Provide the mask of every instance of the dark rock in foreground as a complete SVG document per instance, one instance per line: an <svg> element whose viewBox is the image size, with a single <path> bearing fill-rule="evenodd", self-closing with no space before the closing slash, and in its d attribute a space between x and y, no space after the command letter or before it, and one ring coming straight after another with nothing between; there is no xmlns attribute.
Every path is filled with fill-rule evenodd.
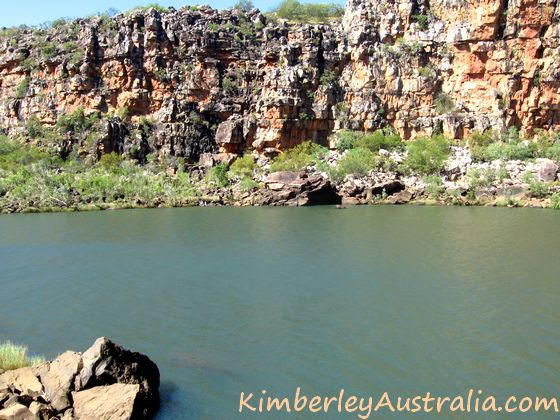
<svg viewBox="0 0 560 420"><path fill-rule="evenodd" d="M0 375L0 420L23 419L140 419L153 416L159 408L159 369L147 356L126 350L105 338L99 338L85 353L67 352L61 355L54 360L34 367L28 367L6 372Z"/></svg>

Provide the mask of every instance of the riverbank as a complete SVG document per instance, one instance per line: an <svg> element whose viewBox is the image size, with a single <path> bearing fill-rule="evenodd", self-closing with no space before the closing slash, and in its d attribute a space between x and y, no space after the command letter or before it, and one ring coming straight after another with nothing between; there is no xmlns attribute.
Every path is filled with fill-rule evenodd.
<svg viewBox="0 0 560 420"><path fill-rule="evenodd" d="M343 131L334 136L329 148L306 142L284 152L261 155L207 154L195 165L174 157L160 158L153 156L144 162L125 158L113 153L104 155L97 162L88 156L71 155L63 159L49 150L36 145L4 139L0 152L0 212L5 213L106 210L110 209L176 207L219 205L246 206L280 206L398 204L449 205L560 208L560 143L549 135L533 140L524 139L512 132L498 139L492 134L476 134L466 141L451 141L442 136L425 137L411 142L402 142L399 137L387 130L368 134Z"/></svg>

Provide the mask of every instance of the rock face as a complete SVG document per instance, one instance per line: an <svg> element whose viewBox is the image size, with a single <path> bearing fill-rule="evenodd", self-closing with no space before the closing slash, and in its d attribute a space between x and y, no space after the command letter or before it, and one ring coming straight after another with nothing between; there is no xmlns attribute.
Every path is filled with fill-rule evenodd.
<svg viewBox="0 0 560 420"><path fill-rule="evenodd" d="M406 139L441 131L459 139L474 130L498 129L513 125L530 131L557 129L560 123L559 35L560 2L556 0L486 0L475 2L460 0L349 0L342 24L308 25L269 22L259 11L217 10L207 7L172 9L163 14L154 9L108 18L81 19L47 30L4 30L0 37L0 96L5 99L0 107L0 126L9 133L21 131L33 115L43 124L54 124L61 115L79 108L112 117L90 140L70 135L63 146L70 151L74 144L94 148L98 155L111 151L134 154L141 157L153 152L197 161L202 154L282 150L309 139L324 145L332 131L344 128L370 130L391 125ZM141 118L153 125L153 133L146 130Z"/></svg>
<svg viewBox="0 0 560 420"><path fill-rule="evenodd" d="M52 361L36 366L6 372L0 375L0 419L49 419L54 418L95 419L135 419L151 417L156 413L159 405L159 372L157 366L146 356L126 350L105 338L99 338L85 353L67 352Z"/></svg>
<svg viewBox="0 0 560 420"><path fill-rule="evenodd" d="M258 193L255 198L256 204L265 205L311 206L311 205L334 204L340 203L340 198L328 179L318 174L307 175L305 172L297 172L283 171L270 174L265 181L266 189Z"/></svg>

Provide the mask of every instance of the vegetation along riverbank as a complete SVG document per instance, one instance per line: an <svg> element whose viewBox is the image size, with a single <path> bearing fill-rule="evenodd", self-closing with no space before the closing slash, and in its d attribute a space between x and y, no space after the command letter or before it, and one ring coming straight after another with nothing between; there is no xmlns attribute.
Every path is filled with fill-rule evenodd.
<svg viewBox="0 0 560 420"><path fill-rule="evenodd" d="M249 154L218 163L189 165L181 158L162 160L149 155L144 162L114 153L105 154L97 161L90 155L81 156L74 151L64 158L51 147L0 136L0 208L5 212L59 211L146 207L174 207L200 205L277 205L413 203L468 205L522 206L560 208L560 183L558 179L560 155L560 143L556 136L544 133L531 140L523 138L514 128L504 134L476 133L464 140L451 141L440 134L405 142L394 132L382 129L371 133L342 131L332 137L332 149L309 142L305 142L274 157Z"/></svg>

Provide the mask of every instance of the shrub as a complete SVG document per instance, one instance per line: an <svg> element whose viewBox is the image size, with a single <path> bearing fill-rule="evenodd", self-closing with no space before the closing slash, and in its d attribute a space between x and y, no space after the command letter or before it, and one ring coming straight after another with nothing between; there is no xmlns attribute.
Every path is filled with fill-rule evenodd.
<svg viewBox="0 0 560 420"><path fill-rule="evenodd" d="M54 42L39 42L38 46L40 53L40 54L43 58L43 59L47 60L54 57L55 56L57 52L56 45Z"/></svg>
<svg viewBox="0 0 560 420"><path fill-rule="evenodd" d="M77 50L73 52L69 60L69 63L72 65L76 65L82 62L84 58L84 53L82 49L77 49Z"/></svg>
<svg viewBox="0 0 560 420"><path fill-rule="evenodd" d="M35 116L31 116L28 120L25 125L26 130L27 132L27 136L32 139L35 139L43 136L44 134L44 130L42 125L38 118Z"/></svg>
<svg viewBox="0 0 560 420"><path fill-rule="evenodd" d="M475 189L480 187L485 188L489 188L496 180L496 175L494 171L490 168L483 170L478 169L480 168L473 168L468 171L466 175L468 184L470 189Z"/></svg>
<svg viewBox="0 0 560 420"><path fill-rule="evenodd" d="M28 77L24 77L20 82L17 87L15 97L17 99L23 99L26 95L29 88L29 79Z"/></svg>
<svg viewBox="0 0 560 420"><path fill-rule="evenodd" d="M560 193L555 193L555 194L551 196L551 208L556 209L560 209Z"/></svg>
<svg viewBox="0 0 560 420"><path fill-rule="evenodd" d="M320 83L322 86L331 87L336 87L338 84L338 76L336 72L331 70L327 70L321 75L320 79Z"/></svg>
<svg viewBox="0 0 560 420"><path fill-rule="evenodd" d="M223 188L227 186L229 182L227 175L228 169L227 164L223 163L219 163L219 164L211 168L207 176L207 179L210 183L219 188Z"/></svg>
<svg viewBox="0 0 560 420"><path fill-rule="evenodd" d="M270 168L271 172L284 171L300 171L316 163L327 154L327 149L309 141L307 142L302 143L276 157L273 161Z"/></svg>
<svg viewBox="0 0 560 420"><path fill-rule="evenodd" d="M412 20L418 24L421 30L427 30L429 26L429 19L428 15L420 14L414 14L416 15L412 15Z"/></svg>
<svg viewBox="0 0 560 420"><path fill-rule="evenodd" d="M337 136L337 140L336 144L337 149L341 152L343 152L347 150L352 149L357 138L363 134L356 131L345 130L341 130L343 131L338 132L336 136Z"/></svg>
<svg viewBox="0 0 560 420"><path fill-rule="evenodd" d="M407 147L408 154L403 162L405 168L413 172L427 175L440 173L445 163L449 156L450 152L450 141L443 136L437 134L433 136L420 138L415 141L409 143Z"/></svg>
<svg viewBox="0 0 560 420"><path fill-rule="evenodd" d="M485 160L485 151L488 146L494 141L494 136L491 130L487 130L483 133L477 132L472 133L467 139L467 143L469 147L472 159L481 162Z"/></svg>
<svg viewBox="0 0 560 420"><path fill-rule="evenodd" d="M261 188L261 184L258 183L258 182L251 178L243 178L240 183L239 186L242 191L252 191Z"/></svg>
<svg viewBox="0 0 560 420"><path fill-rule="evenodd" d="M253 9L254 7L254 5L252 1L250 0L239 0L234 6L235 9L247 12Z"/></svg>
<svg viewBox="0 0 560 420"><path fill-rule="evenodd" d="M536 198L545 198L549 193L549 188L547 184L543 182L538 181L535 177L533 173L528 171L523 174L521 178L523 182L529 185L530 196Z"/></svg>
<svg viewBox="0 0 560 420"><path fill-rule="evenodd" d="M70 114L61 114L57 121L57 127L64 131L69 132L84 131L88 129L91 125L89 120L85 116L83 108L78 108Z"/></svg>
<svg viewBox="0 0 560 420"><path fill-rule="evenodd" d="M114 172L118 170L123 161L123 157L114 152L103 155L99 161L99 166L110 172Z"/></svg>
<svg viewBox="0 0 560 420"><path fill-rule="evenodd" d="M390 130L377 130L372 133L367 133L362 136L358 137L354 143L354 147L359 148L367 148L373 152L377 152L382 149L387 150L400 150L404 149L404 143L398 134Z"/></svg>
<svg viewBox="0 0 560 420"><path fill-rule="evenodd" d="M272 12L279 18L285 19L298 22L308 22L312 21L319 22L326 22L330 18L334 18L341 17L344 12L344 8L340 5L333 3L329 4L313 3L302 3L297 0L283 0Z"/></svg>
<svg viewBox="0 0 560 420"><path fill-rule="evenodd" d="M510 178L510 174L505 165L501 165L496 175L499 182L499 183L503 183L504 180Z"/></svg>
<svg viewBox="0 0 560 420"><path fill-rule="evenodd" d="M427 185L425 189L427 194L432 198L437 198L446 191L443 186L441 177L437 175L430 175L425 177L424 178L423 182Z"/></svg>
<svg viewBox="0 0 560 420"><path fill-rule="evenodd" d="M435 69L432 64L421 67L419 70L419 75L424 78L428 80L433 80L436 78L437 74Z"/></svg>
<svg viewBox="0 0 560 420"><path fill-rule="evenodd" d="M549 195L549 188L547 184L546 183L535 180L529 184L529 189L531 197L538 198L544 198Z"/></svg>
<svg viewBox="0 0 560 420"><path fill-rule="evenodd" d="M235 160L231 166L230 165L228 176L231 178L240 178L238 179L252 178L254 169L256 168L256 164L253 157L249 155L246 155Z"/></svg>
<svg viewBox="0 0 560 420"><path fill-rule="evenodd" d="M390 130L384 129L386 130L377 130L371 133L365 133L347 130L343 130L337 133L338 140L337 145L337 149L342 152L343 151L355 148L365 148L370 150L373 152L377 152L381 149L388 150L402 150L404 147L404 143L398 134Z"/></svg>
<svg viewBox="0 0 560 420"><path fill-rule="evenodd" d="M522 142L513 144L498 142L489 145L484 152L484 159L488 161L492 161L500 159L509 160L526 160L533 157L533 152L530 146Z"/></svg>
<svg viewBox="0 0 560 420"><path fill-rule="evenodd" d="M452 98L448 95L444 93L440 93L437 97L434 103L436 112L441 115L441 114L445 114L451 112L455 110L455 104Z"/></svg>
<svg viewBox="0 0 560 420"><path fill-rule="evenodd" d="M43 163L46 167L57 163L57 159L53 155L42 150L37 147L30 145L24 145L14 140L12 140L4 136L0 136L0 169L9 170L15 170L20 167L37 163Z"/></svg>
<svg viewBox="0 0 560 420"><path fill-rule="evenodd" d="M555 161L560 162L560 140L557 140L553 145L546 150L545 156L550 159Z"/></svg>
<svg viewBox="0 0 560 420"><path fill-rule="evenodd" d="M44 358L40 357L29 357L27 347L16 345L8 341L0 344L0 370L6 371L40 364L45 362Z"/></svg>
<svg viewBox="0 0 560 420"><path fill-rule="evenodd" d="M371 171L377 167L379 160L371 150L364 148L356 148L347 151L343 157L339 159L335 168L330 170L329 174L334 180L339 181L343 180L348 175L353 175L359 177L364 177L369 175Z"/></svg>
<svg viewBox="0 0 560 420"><path fill-rule="evenodd" d="M531 143L522 141L516 128L511 126L510 129L499 138L489 130L483 133L474 133L467 139L470 150L473 159L480 162L484 161L507 160L525 160L530 159L540 154L545 154L545 147L542 142L535 142Z"/></svg>
<svg viewBox="0 0 560 420"><path fill-rule="evenodd" d="M228 77L224 77L222 83L222 87L225 93L229 95L233 95L234 94L238 91L238 87L234 80L232 78Z"/></svg>
<svg viewBox="0 0 560 420"><path fill-rule="evenodd" d="M147 11L151 8L153 8L160 13L164 13L168 11L167 7L162 6L157 3L151 3L145 6L139 6L125 13L127 14L127 15L137 11Z"/></svg>

